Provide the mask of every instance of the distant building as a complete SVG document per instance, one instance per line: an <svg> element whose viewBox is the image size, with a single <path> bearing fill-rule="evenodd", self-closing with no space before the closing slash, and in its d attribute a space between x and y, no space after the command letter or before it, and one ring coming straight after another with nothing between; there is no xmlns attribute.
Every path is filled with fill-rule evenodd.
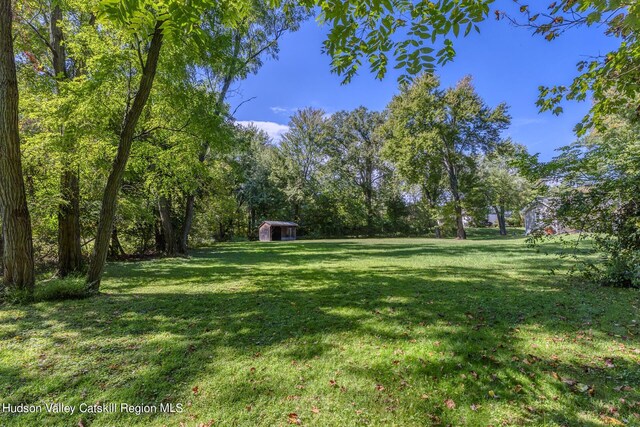
<svg viewBox="0 0 640 427"><path fill-rule="evenodd" d="M487 216L487 222L492 224L490 225L497 225L498 223L498 216L495 212L494 208L493 207L489 207L489 212ZM504 216L505 220L511 217L513 213L512 211L505 211Z"/></svg>
<svg viewBox="0 0 640 427"><path fill-rule="evenodd" d="M296 238L298 224L293 222L279 221L263 221L259 228L259 241L286 241L295 240Z"/></svg>
<svg viewBox="0 0 640 427"><path fill-rule="evenodd" d="M549 234L555 234L568 232L569 230L556 219L556 208L557 199L546 197L538 197L524 208L520 212L524 220L525 234L528 235L535 231L540 231Z"/></svg>

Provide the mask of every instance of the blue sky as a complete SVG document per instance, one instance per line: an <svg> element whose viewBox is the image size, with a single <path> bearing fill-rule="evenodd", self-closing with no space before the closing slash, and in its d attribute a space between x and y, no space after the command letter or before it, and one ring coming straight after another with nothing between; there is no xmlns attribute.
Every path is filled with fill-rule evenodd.
<svg viewBox="0 0 640 427"><path fill-rule="evenodd" d="M527 146L532 153L540 153L542 160L549 160L554 154L554 149L571 142L575 139L572 129L588 110L589 102L565 104L565 113L559 116L548 113L539 114L535 103L540 85L568 84L576 74L576 62L613 50L617 44L615 39L605 37L601 28L583 28L574 30L549 43L525 29L512 27L507 21L496 21L491 13L490 19L481 24L481 34L473 32L468 37L455 40L457 56L454 61L436 70L444 86L450 86L467 74L472 75L476 89L489 105L494 106L501 102L508 103L513 118L511 127L505 135ZM327 113L353 109L361 105L373 110L382 110L398 91L397 72L392 71L381 81L376 80L365 68L347 85L341 85L341 78L330 72L330 58L320 52L327 29L321 27L312 19L305 23L298 32L286 35L281 41L279 59L267 61L257 74L237 84L235 94L229 100L234 108L244 101L254 98L240 105L236 113L237 121L253 121L276 138L286 130L290 115L297 109L310 106L324 109Z"/></svg>

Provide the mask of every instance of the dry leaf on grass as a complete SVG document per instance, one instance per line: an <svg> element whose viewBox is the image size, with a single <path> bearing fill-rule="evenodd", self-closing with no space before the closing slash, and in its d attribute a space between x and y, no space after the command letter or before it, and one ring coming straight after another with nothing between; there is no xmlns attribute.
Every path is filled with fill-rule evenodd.
<svg viewBox="0 0 640 427"><path fill-rule="evenodd" d="M288 416L288 422L291 424L299 425L301 424L301 420L300 419L296 413L289 413Z"/></svg>

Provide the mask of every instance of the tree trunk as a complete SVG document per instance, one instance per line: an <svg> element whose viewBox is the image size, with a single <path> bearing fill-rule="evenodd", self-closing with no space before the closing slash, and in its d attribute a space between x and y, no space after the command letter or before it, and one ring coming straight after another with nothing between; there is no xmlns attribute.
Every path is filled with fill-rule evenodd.
<svg viewBox="0 0 640 427"><path fill-rule="evenodd" d="M453 198L454 204L454 208L456 220L457 232L457 239L466 239L466 233L464 227L461 200L458 187L458 178L454 166L447 162L447 170L449 178L450 184L450 188Z"/></svg>
<svg viewBox="0 0 640 427"><path fill-rule="evenodd" d="M165 254L172 256L176 254L177 247L176 242L176 238L171 221L171 210L169 200L164 196L160 196L158 200L158 209L159 211L161 224L163 232L165 245L164 250Z"/></svg>
<svg viewBox="0 0 640 427"><path fill-rule="evenodd" d="M164 237L161 227L158 225L158 221L156 221L154 225L155 243L155 248L156 252L164 252L165 248L165 244Z"/></svg>
<svg viewBox="0 0 640 427"><path fill-rule="evenodd" d="M183 255L186 255L188 251L188 240L193 221L194 215L194 209L195 195L189 195L186 199L185 213L181 235L178 244L178 252Z"/></svg>
<svg viewBox="0 0 640 427"><path fill-rule="evenodd" d="M373 232L374 213L373 212L373 192L372 187L369 182L364 188L365 204L366 213L367 217L366 219L366 223L367 231L366 229L367 236L371 237L374 233Z"/></svg>
<svg viewBox="0 0 640 427"><path fill-rule="evenodd" d="M247 236L248 240L255 240L255 230L254 232L256 225L256 210L253 206L249 208L249 212L248 229Z"/></svg>
<svg viewBox="0 0 640 427"><path fill-rule="evenodd" d="M5 210L3 222L5 230L4 246L4 282L10 288L26 290L30 295L33 291L35 280L31 223L26 198L24 181L22 170L18 121L18 90L13 45L11 0L0 0L0 202Z"/></svg>
<svg viewBox="0 0 640 427"><path fill-rule="evenodd" d="M439 223L437 223L434 230L435 234L435 237L439 239L443 237L442 236L441 227Z"/></svg>
<svg viewBox="0 0 640 427"><path fill-rule="evenodd" d="M111 242L110 246L109 255L112 259L116 259L120 256L126 256L126 253L119 240L117 229L118 228L114 227L111 234Z"/></svg>
<svg viewBox="0 0 640 427"><path fill-rule="evenodd" d="M64 277L71 273L80 272L82 268L82 260L80 222L80 210L79 205L80 199L79 172L74 168L69 160L75 152L75 141L68 141L65 134L65 130L62 130L62 136L64 146L63 163L60 179L60 186L61 202L58 209L58 275ZM52 55L52 65L56 80L65 80L69 78L66 67L66 51L64 45L64 39L62 30L59 24L62 19L62 13L60 7L56 5L51 12L49 31L50 40L49 44Z"/></svg>
<svg viewBox="0 0 640 427"><path fill-rule="evenodd" d="M105 266L111 232L115 215L117 203L117 195L121 185L123 176L130 152L136 126L150 94L156 72L163 38L160 20L156 25L147 56L138 89L131 106L125 115L116 157L103 194L101 210L92 258L87 277L87 287L90 292L99 292L100 283Z"/></svg>
<svg viewBox="0 0 640 427"><path fill-rule="evenodd" d="M79 180L77 172L65 167L61 175L61 193L64 202L60 204L58 215L58 274L62 277L68 276L68 274L81 271L83 262L82 257L80 228L79 187Z"/></svg>
<svg viewBox="0 0 640 427"><path fill-rule="evenodd" d="M4 247L5 231L4 210L2 205L0 201L0 277L4 275ZM0 281L0 289L2 289L2 281Z"/></svg>
<svg viewBox="0 0 640 427"><path fill-rule="evenodd" d="M505 236L507 235L506 225L505 214L505 210L504 206L500 205L502 206L494 206L494 210L495 210L499 225L499 234Z"/></svg>

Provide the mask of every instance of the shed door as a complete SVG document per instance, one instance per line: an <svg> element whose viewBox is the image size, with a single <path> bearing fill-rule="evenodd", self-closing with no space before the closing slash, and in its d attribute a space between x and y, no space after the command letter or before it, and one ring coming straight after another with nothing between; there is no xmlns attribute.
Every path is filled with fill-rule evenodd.
<svg viewBox="0 0 640 427"><path fill-rule="evenodd" d="M277 241L282 240L282 231L281 227L272 227L272 240L273 240Z"/></svg>

